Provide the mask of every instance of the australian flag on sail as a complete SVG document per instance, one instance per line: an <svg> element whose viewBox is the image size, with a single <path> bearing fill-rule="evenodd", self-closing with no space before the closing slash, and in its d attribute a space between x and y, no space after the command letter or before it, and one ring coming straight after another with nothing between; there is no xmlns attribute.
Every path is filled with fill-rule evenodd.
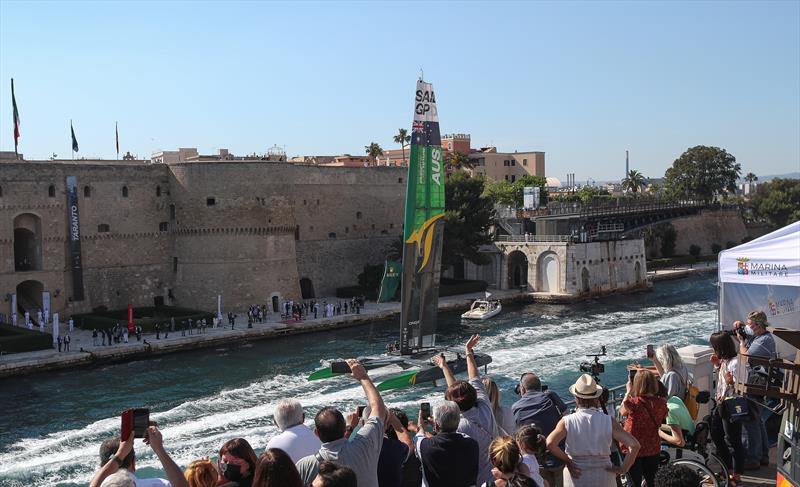
<svg viewBox="0 0 800 487"><path fill-rule="evenodd" d="M423 146L441 146L441 140L436 106L435 95L432 90L417 89L415 96L415 119L412 125L412 137L411 144Z"/></svg>
<svg viewBox="0 0 800 487"><path fill-rule="evenodd" d="M77 140L75 134L74 129L71 121L71 131L72 147L72 151L77 152L79 151L79 148Z"/></svg>

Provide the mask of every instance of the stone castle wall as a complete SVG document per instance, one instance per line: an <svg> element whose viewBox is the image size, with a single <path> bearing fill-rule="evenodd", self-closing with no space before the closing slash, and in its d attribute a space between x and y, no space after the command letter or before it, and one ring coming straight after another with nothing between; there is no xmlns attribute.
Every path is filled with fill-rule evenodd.
<svg viewBox="0 0 800 487"><path fill-rule="evenodd" d="M156 297L168 297L170 289L176 305L213 310L217 294L223 294L223 307L237 310L251 303L266 303L272 295L300 300L300 277L311 279L317 296L331 296L338 286L352 285L364 265L383 262L383 249L402 232L406 168L334 168L275 163L233 161L163 165L133 161L129 163L25 161L0 163L0 297L16 292L17 285L26 280L39 281L52 297L51 311L72 313L103 305L114 308L152 305ZM84 278L85 300L71 302L72 295L67 236L66 177L77 176ZM14 218L28 212L41 220L42 269L16 272L14 261ZM49 185L55 186L55 196L49 197ZM10 302L0 312L8 314Z"/></svg>

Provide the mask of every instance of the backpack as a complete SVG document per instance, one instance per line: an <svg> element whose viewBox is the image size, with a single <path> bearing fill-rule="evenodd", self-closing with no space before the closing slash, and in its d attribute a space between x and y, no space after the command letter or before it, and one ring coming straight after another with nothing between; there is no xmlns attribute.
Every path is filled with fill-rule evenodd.
<svg viewBox="0 0 800 487"><path fill-rule="evenodd" d="M688 381L684 382L685 392L684 396L682 399L692 419L696 421L699 411L699 406L696 400L699 390L693 382L692 378L689 376ZM679 377L683 383L683 377L678 373Z"/></svg>

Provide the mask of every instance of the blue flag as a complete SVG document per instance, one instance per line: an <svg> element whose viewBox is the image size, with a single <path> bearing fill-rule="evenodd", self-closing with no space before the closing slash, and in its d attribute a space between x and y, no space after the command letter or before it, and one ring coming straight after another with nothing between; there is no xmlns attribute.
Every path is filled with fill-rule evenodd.
<svg viewBox="0 0 800 487"><path fill-rule="evenodd" d="M72 147L72 151L77 152L79 151L79 147L78 144L75 134L74 129L71 121L71 129Z"/></svg>

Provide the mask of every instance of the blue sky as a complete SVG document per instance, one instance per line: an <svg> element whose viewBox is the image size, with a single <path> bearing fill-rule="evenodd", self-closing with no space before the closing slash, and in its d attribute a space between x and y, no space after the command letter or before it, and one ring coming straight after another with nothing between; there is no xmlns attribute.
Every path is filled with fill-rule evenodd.
<svg viewBox="0 0 800 487"><path fill-rule="evenodd" d="M374 2L352 3L328 2L15 2L0 0L0 150L13 150L9 79L13 76L22 123L20 149L27 158L70 157L69 122L72 118L83 157L114 158L114 121L120 124L121 149L147 158L154 151L197 146L203 154L226 147L236 154L261 152L278 143L291 155L362 153L371 140L391 149L397 128L411 126L414 83L421 69L436 89L443 132L471 133L474 147L493 143L500 151L545 150L548 174L562 179L571 171L579 181L620 179L623 175L625 149L631 150L631 167L658 178L685 149L698 144L725 147L742 165L743 171L766 175L800 170L800 1L767 2Z"/></svg>

